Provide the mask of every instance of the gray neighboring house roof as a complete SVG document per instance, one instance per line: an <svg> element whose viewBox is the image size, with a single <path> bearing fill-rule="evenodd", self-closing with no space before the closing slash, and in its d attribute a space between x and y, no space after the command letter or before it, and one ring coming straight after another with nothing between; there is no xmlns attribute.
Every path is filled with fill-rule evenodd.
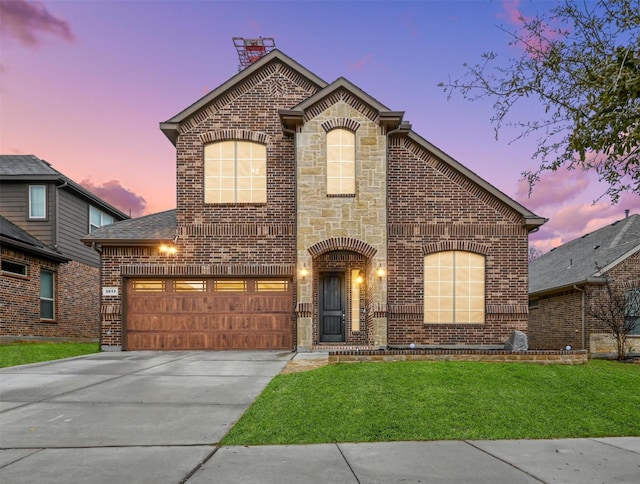
<svg viewBox="0 0 640 484"><path fill-rule="evenodd" d="M529 267L529 295L536 295L591 282L603 282L602 276L615 266L636 252L640 250L640 215L635 214L574 240L554 249L532 262Z"/></svg>
<svg viewBox="0 0 640 484"><path fill-rule="evenodd" d="M130 218L127 214L112 206L54 168L47 162L33 155L0 155L0 180L5 181L15 181L32 182L36 181L57 183L60 185L67 184L69 188L79 196L89 201L95 206L107 211L118 215L118 217L126 219Z"/></svg>
<svg viewBox="0 0 640 484"><path fill-rule="evenodd" d="M176 219L176 209L166 211L144 216L134 219L120 221L110 225L102 227L85 236L82 240L86 245L124 245L146 245L173 241L176 235L177 224Z"/></svg>
<svg viewBox="0 0 640 484"><path fill-rule="evenodd" d="M11 247L25 252L30 253L59 262L67 262L71 260L63 255L59 252L48 247L42 242L11 222L0 214L0 241L3 245Z"/></svg>

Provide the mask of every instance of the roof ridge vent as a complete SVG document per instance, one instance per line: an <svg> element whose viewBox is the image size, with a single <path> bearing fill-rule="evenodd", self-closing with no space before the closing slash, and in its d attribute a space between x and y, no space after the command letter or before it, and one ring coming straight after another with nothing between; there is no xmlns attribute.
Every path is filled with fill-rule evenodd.
<svg viewBox="0 0 640 484"><path fill-rule="evenodd" d="M619 232L616 236L612 241L608 248L611 248L616 247L619 243L624 235L628 230L631 227L632 223L626 223L624 227L621 228ZM621 221L616 221L613 225L617 224L617 223Z"/></svg>

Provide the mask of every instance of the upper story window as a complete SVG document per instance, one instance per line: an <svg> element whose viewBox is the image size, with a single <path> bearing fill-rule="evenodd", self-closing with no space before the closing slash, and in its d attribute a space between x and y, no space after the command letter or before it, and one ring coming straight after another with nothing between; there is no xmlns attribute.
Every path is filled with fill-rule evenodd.
<svg viewBox="0 0 640 484"><path fill-rule="evenodd" d="M90 206L89 221L89 231L90 233L99 228L108 225L115 223L113 217L107 214L92 206Z"/></svg>
<svg viewBox="0 0 640 484"><path fill-rule="evenodd" d="M244 140L230 140L208 144L204 148L205 188L205 203L266 203L267 199L266 186L266 145Z"/></svg>
<svg viewBox="0 0 640 484"><path fill-rule="evenodd" d="M46 194L46 185L31 185L29 188L29 219L46 219L47 215L46 204L47 199Z"/></svg>
<svg viewBox="0 0 640 484"><path fill-rule="evenodd" d="M445 251L427 255L424 259L424 323L483 323L485 312L485 257L480 254L462 251Z"/></svg>
<svg viewBox="0 0 640 484"><path fill-rule="evenodd" d="M346 129L338 128L330 130L327 134L327 195L355 195L355 133Z"/></svg>

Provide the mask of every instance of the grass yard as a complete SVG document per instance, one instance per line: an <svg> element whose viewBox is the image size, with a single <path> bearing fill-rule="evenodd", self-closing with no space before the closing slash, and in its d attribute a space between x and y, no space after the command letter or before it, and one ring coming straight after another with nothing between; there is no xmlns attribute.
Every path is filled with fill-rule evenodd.
<svg viewBox="0 0 640 484"><path fill-rule="evenodd" d="M0 345L0 368L25 364L52 360L82 355L99 352L99 343L19 343L13 344Z"/></svg>
<svg viewBox="0 0 640 484"><path fill-rule="evenodd" d="M640 436L640 365L592 359L588 364L579 366L453 362L409 362L348 364L330 365L313 371L277 376L222 441L224 445L288 444L425 440L566 438L613 436Z"/></svg>

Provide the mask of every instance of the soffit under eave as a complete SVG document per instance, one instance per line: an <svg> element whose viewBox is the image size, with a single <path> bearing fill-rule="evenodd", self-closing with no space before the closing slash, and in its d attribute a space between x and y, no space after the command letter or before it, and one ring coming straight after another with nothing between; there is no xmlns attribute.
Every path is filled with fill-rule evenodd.
<svg viewBox="0 0 640 484"><path fill-rule="evenodd" d="M587 285L601 285L607 282L604 277L589 277L583 280L572 282L566 283L558 286L541 289L534 292L529 292L529 298L533 299L554 294L554 293L568 291L566 290L575 289L577 285L580 289L584 289Z"/></svg>
<svg viewBox="0 0 640 484"><path fill-rule="evenodd" d="M80 240L88 247L99 245L99 246L122 247L154 247L163 244L173 244L173 238L151 239L86 239L84 238Z"/></svg>
<svg viewBox="0 0 640 484"><path fill-rule="evenodd" d="M38 247L9 238L0 235L0 241L4 245L21 251L27 253L36 255L40 257L62 263L71 261L72 259L48 249Z"/></svg>
<svg viewBox="0 0 640 484"><path fill-rule="evenodd" d="M450 156L423 138L414 131L410 131L407 136L410 139L442 161L456 171L480 187L513 210L522 216L523 226L529 231L533 230L547 222L548 219L538 216L472 171Z"/></svg>
<svg viewBox="0 0 640 484"><path fill-rule="evenodd" d="M238 73L215 89L186 108L165 122L160 122L160 129L175 146L179 131L180 124L203 109L220 97L226 94L255 75L266 66L273 62L279 61L287 67L313 84L319 89L324 88L327 84L326 82L278 49L274 49L266 55L248 67Z"/></svg>

